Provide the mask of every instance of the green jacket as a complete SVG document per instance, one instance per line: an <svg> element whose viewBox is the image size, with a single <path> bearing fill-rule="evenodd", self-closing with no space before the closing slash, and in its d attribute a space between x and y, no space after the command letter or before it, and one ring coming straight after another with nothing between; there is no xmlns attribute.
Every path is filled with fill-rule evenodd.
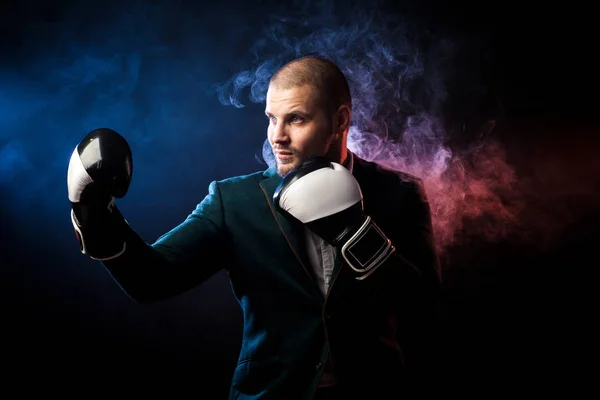
<svg viewBox="0 0 600 400"><path fill-rule="evenodd" d="M232 378L230 400L255 399L311 399L321 376L326 360L330 356L338 380L346 385L354 394L371 393L377 388L383 392L402 391L411 375L411 366L416 372L422 352L427 346L427 323L433 315L440 287L439 267L433 239L429 206L420 181L404 173L389 170L355 156L353 174L361 186L366 211L398 249L377 271L364 281L357 281L342 257L337 257L329 293L324 299L313 278L304 249L304 231L302 225L287 220L275 210L272 197L281 179L274 169L212 182L207 195L185 221L149 245L128 227L127 249L123 256L103 263L124 291L140 304L164 299L194 288L224 267L228 272L234 294L243 310L244 322L239 361Z"/></svg>

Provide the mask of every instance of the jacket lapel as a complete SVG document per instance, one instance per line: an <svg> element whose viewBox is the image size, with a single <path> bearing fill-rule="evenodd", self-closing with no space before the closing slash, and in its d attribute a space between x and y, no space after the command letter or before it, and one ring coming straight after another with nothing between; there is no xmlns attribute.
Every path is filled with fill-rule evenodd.
<svg viewBox="0 0 600 400"><path fill-rule="evenodd" d="M294 255L312 282L316 284L313 275L310 270L310 266L305 249L305 229L302 223L298 221L293 221L285 217L276 210L273 199L274 192L282 178L278 175L273 167L264 172L265 178L259 183L272 214L275 221L279 227Z"/></svg>

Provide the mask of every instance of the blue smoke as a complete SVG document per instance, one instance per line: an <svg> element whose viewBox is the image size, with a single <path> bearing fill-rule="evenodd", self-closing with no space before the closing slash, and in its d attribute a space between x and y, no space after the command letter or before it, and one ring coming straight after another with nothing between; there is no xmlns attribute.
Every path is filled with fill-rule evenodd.
<svg viewBox="0 0 600 400"><path fill-rule="evenodd" d="M182 331L195 332L194 339L165 342L167 350L181 345L183 359L212 334L192 325L208 313L206 320L217 321L238 311L225 282L213 281L199 296L212 300L220 297L220 307L202 307L181 297L177 314L167 304L148 313L131 303L98 263L81 254L69 218L70 207L67 196L67 169L72 150L88 132L101 126L115 129L127 139L133 151L134 174L129 193L117 204L137 232L149 242L184 219L206 193L208 181L261 168L254 158L264 139L263 114L249 109L235 112L221 105L214 91L214 83L225 80L251 42L252 23L243 23L248 14L223 4L183 6L183 2L106 1L102 2L68 1L63 8L50 4L38 9L25 0L13 18L29 18L14 21L15 43L1 40L0 87L0 249L2 253L3 289L0 304L7 305L4 322L16 339L35 332L45 332L14 357L32 360L78 357L77 342L89 340L94 346L85 346L86 362L106 357L101 353L114 336L121 346L125 336L132 334L131 353L145 345L160 349L162 336L181 335ZM228 327L229 336L214 332L212 351L219 353L218 342L234 350L237 340L235 327ZM176 318L187 309L194 318Z"/></svg>
<svg viewBox="0 0 600 400"><path fill-rule="evenodd" d="M219 99L224 104L243 108L247 99L253 103L261 103L265 100L269 77L286 62L303 55L314 54L329 58L339 65L349 80L353 98L353 127L363 138L367 135L376 136L385 140L399 140L413 117L421 115L433 119L441 117L441 107L447 96L445 85L449 71L443 62L452 56L455 43L438 39L435 43L428 43L424 30L411 20L395 14L388 14L379 10L366 10L349 7L332 10L331 3L318 3L318 7L308 7L296 16L272 16L261 37L250 50L254 57L255 65L236 74L219 89ZM354 151L370 152L370 143L361 143ZM424 50L424 45L436 47ZM436 136L445 136L439 130ZM272 161L267 152L263 155Z"/></svg>
<svg viewBox="0 0 600 400"><path fill-rule="evenodd" d="M228 159L245 159L235 154L252 141L251 131L242 138L234 120L228 118L217 100L211 85L225 76L226 66L232 63L245 27L225 26L217 18L222 11L215 7L183 8L182 3L110 2L103 3L73 2L68 7L54 10L51 18L26 21L20 48L14 48L14 62L0 65L0 182L5 199L20 212L41 201L45 210L58 210L66 216L66 169L71 152L87 132L99 127L110 127L124 135L134 151L135 175L132 190L123 205L135 213L134 203L149 208L181 199L190 208L198 198L184 200L185 192L173 192L171 196L165 196L165 185L191 191L192 197L201 195L209 174L216 178L215 169L236 172L256 163L251 152L243 166L229 165ZM238 139L243 146L222 150L222 168L215 167L214 157L219 155L223 139ZM222 42L214 39L217 34Z"/></svg>
<svg viewBox="0 0 600 400"><path fill-rule="evenodd" d="M249 109L235 112L221 105L214 91L213 83L226 79L239 58L240 49L249 47L251 24L242 24L241 11L224 13L223 5L184 7L178 2L82 2L68 2L68 7L53 9L34 19L36 13L22 13L31 19L15 21L15 27L21 26L18 41L2 46L0 69L0 248L5 256L2 262L3 281L12 287L3 291L2 304L22 305L14 311L19 322L24 315L34 325L46 320L54 326L85 323L97 315L108 334L120 335L130 328L144 341L144 324L156 324L131 304L100 265L81 254L69 218L70 207L67 196L67 169L72 150L88 132L99 127L114 128L127 139L133 151L134 174L129 194L117 204L138 233L149 242L183 220L205 194L209 181L262 168L254 159L262 144L264 116ZM235 304L227 298L228 290L217 281L207 286L206 296L214 296L213 289L225 297L220 308L195 309L194 314L236 312ZM159 336L175 326L168 325L147 334ZM104 309L119 310L104 318ZM165 319L172 318L170 310L163 309ZM37 347L50 349L43 340ZM59 319L57 312L70 316Z"/></svg>

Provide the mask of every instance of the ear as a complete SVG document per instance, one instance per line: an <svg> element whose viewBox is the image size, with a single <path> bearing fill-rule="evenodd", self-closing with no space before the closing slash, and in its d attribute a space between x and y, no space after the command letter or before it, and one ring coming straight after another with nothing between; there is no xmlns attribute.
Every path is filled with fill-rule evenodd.
<svg viewBox="0 0 600 400"><path fill-rule="evenodd" d="M347 131L349 128L351 120L351 112L350 108L346 105L341 105L338 109L336 113L335 130L337 134L341 134Z"/></svg>

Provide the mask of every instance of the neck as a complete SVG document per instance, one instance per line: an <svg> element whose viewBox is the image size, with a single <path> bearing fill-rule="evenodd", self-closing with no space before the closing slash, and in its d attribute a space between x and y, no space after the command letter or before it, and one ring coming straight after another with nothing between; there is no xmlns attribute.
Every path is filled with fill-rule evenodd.
<svg viewBox="0 0 600 400"><path fill-rule="evenodd" d="M348 155L348 151L345 140L345 134L342 140L335 142L331 143L329 150L327 153L327 157L334 162L341 164L345 166L349 161Z"/></svg>
<svg viewBox="0 0 600 400"><path fill-rule="evenodd" d="M340 164L341 164L346 167L348 166L349 162L348 152L346 147L343 147L340 158Z"/></svg>
<svg viewBox="0 0 600 400"><path fill-rule="evenodd" d="M337 148L332 148L327 152L326 157L330 160L337 163L344 165L348 162L348 153L346 147L342 148L336 147Z"/></svg>

